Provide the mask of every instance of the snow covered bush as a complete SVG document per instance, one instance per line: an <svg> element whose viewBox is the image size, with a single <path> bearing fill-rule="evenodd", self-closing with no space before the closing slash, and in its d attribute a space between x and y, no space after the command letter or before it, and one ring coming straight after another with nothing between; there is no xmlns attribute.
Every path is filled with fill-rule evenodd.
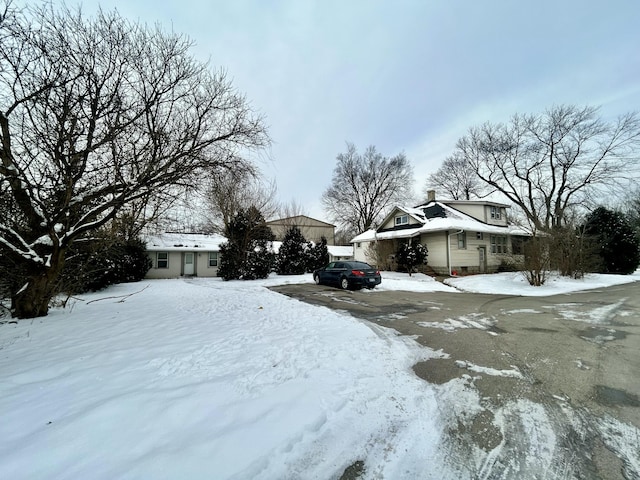
<svg viewBox="0 0 640 480"><path fill-rule="evenodd" d="M418 266L426 264L427 261L428 251L426 246L418 242L402 243L396 253L396 259L399 269L406 270L410 275L415 271L414 269Z"/></svg>
<svg viewBox="0 0 640 480"><path fill-rule="evenodd" d="M274 269L276 262L275 253L271 250L266 241L263 240L258 242L258 244L254 250L248 253L246 262L241 271L241 278L245 280L266 279Z"/></svg>

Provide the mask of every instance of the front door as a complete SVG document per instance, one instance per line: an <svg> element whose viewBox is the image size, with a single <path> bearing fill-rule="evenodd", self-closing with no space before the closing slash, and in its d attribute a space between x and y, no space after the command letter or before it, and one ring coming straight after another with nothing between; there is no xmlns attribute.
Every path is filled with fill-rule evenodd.
<svg viewBox="0 0 640 480"><path fill-rule="evenodd" d="M194 253L192 252L185 252L184 257L184 267L183 274L186 275L194 275L195 272L194 267Z"/></svg>
<svg viewBox="0 0 640 480"><path fill-rule="evenodd" d="M479 254L479 273L486 273L486 247L483 246L478 248Z"/></svg>

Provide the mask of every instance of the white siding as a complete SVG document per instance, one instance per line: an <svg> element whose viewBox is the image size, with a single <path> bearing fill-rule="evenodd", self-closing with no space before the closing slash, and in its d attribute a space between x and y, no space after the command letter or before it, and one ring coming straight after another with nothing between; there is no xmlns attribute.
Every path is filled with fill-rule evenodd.
<svg viewBox="0 0 640 480"><path fill-rule="evenodd" d="M373 242L363 242L354 243L354 253L353 257L355 261L360 261L371 264L371 265L375 265L376 261L375 258L370 258L367 254L369 247Z"/></svg>
<svg viewBox="0 0 640 480"><path fill-rule="evenodd" d="M155 251L146 252L152 261L152 267L147 273L145 278L155 279L176 278L181 276L183 272L184 251L169 251L168 254L169 263L168 268L157 268L157 252ZM193 252L195 259L195 270L194 275L200 277L213 277L217 276L218 267L209 267L209 252ZM218 261L221 260L219 256Z"/></svg>
<svg viewBox="0 0 640 480"><path fill-rule="evenodd" d="M175 278L181 276L182 262L182 252L172 251L168 252L168 268L157 268L157 251L152 251L147 253L152 261L152 268L147 273L145 278L159 279L164 278Z"/></svg>
<svg viewBox="0 0 640 480"><path fill-rule="evenodd" d="M427 246L428 252L427 265L437 270L443 269L447 269L447 263L446 232L435 232L431 234L425 234L421 236L421 243Z"/></svg>

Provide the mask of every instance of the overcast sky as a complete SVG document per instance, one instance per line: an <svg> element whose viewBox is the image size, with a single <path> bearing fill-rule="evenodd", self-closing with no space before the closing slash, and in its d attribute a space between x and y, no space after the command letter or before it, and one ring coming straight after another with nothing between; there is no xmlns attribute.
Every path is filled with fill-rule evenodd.
<svg viewBox="0 0 640 480"><path fill-rule="evenodd" d="M610 117L640 108L640 2L636 0L393 0L280 1L272 0L116 0L86 1L81 2L88 14L100 3L105 10L116 8L124 17L188 35L197 43L193 54L217 67L225 67L234 84L266 118L273 146L259 161L264 174L277 180L279 196L283 202L297 201L309 215L326 220L319 198L330 182L337 154L346 150L345 142L352 142L361 150L372 144L386 157L404 151L415 169L415 193L421 193L427 175L435 171L469 127L487 121L506 121L514 113L534 113L556 104L600 105L603 116Z"/></svg>

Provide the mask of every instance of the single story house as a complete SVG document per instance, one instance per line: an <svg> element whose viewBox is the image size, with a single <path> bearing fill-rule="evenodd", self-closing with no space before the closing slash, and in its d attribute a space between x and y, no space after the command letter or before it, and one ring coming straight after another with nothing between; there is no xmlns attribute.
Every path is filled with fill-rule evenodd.
<svg viewBox="0 0 640 480"><path fill-rule="evenodd" d="M491 201L473 200L456 200L436 201L434 193L430 192L430 198L427 203L413 208L396 207L387 215L378 228L366 231L352 239L355 260L363 261L376 265L380 268L394 268L395 253L401 244L411 241L417 241L425 245L428 250L427 263L429 270L437 274L447 275L495 272L502 263L518 264L524 260L522 248L524 239L531 235L521 228L509 225L507 217L508 205Z"/></svg>
<svg viewBox="0 0 640 480"><path fill-rule="evenodd" d="M219 235L211 234L177 233L165 233L156 235L150 235L146 237L146 247L147 253L152 262L152 266L145 278L157 279L166 278L176 278L182 276L216 277L220 260L220 245L227 241L226 237ZM353 246L342 246L328 245L329 261L346 260L353 259ZM277 253L282 242L272 242L272 249Z"/></svg>
<svg viewBox="0 0 640 480"><path fill-rule="evenodd" d="M147 252L152 262L152 266L145 278L174 278L183 276L216 277L220 258L220 245L228 240L224 237L219 235L174 233L165 233L157 235L151 235L146 238Z"/></svg>

